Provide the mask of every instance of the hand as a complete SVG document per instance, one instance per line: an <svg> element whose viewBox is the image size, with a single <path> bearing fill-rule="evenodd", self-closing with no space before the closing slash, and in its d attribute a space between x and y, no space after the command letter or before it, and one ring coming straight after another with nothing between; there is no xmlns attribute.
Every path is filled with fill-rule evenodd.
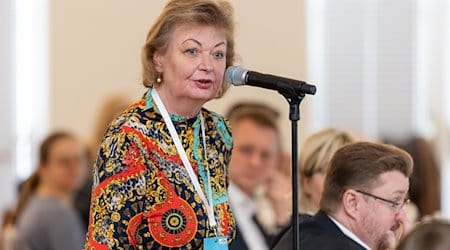
<svg viewBox="0 0 450 250"><path fill-rule="evenodd" d="M382 242L380 249L385 250L389 249L390 250L394 250L402 239L411 231L414 225L408 218L405 213L403 209L403 207L399 213L397 224L397 225L387 232L386 233Z"/></svg>
<svg viewBox="0 0 450 250"><path fill-rule="evenodd" d="M284 225L288 223L291 217L291 185L290 178L282 173L278 171L273 171L267 185L267 191L266 196L270 201L273 207L276 217L276 224L280 226L280 225Z"/></svg>
<svg viewBox="0 0 450 250"><path fill-rule="evenodd" d="M276 171L277 171L282 174L288 178L290 178L291 174L292 167L291 164L291 156L289 153L285 152L281 152L279 156L279 164Z"/></svg>
<svg viewBox="0 0 450 250"><path fill-rule="evenodd" d="M379 250L394 250L396 247L398 243L397 239L396 238L395 232L391 230L387 231L389 232L386 232L379 247Z"/></svg>
<svg viewBox="0 0 450 250"><path fill-rule="evenodd" d="M415 224L411 221L405 216L405 219L399 221L399 225L397 229L396 231L395 229L395 236L397 240L397 242L401 240L413 229L414 225Z"/></svg>

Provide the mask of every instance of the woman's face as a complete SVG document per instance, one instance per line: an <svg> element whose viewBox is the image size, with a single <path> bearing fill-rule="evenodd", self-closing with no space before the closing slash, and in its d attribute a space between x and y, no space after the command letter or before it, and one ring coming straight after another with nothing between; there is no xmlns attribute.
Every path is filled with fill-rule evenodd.
<svg viewBox="0 0 450 250"><path fill-rule="evenodd" d="M310 207L311 209L315 209L316 211L310 211L315 213L319 208L321 196L322 195L323 187L325 180L325 176L326 174L322 171L317 171L319 172L315 172L312 176L308 177L303 176L301 181L301 185L304 191L302 191L306 193L309 195L310 203L311 201Z"/></svg>
<svg viewBox="0 0 450 250"><path fill-rule="evenodd" d="M185 24L175 28L172 33L169 42L168 47L164 53L156 52L154 57L154 61L157 71L162 74L163 81L159 88L169 93L170 96L176 100L183 100L202 102L203 103L216 97L222 85L224 73L226 65L226 36L222 31L213 26L198 25L192 24Z"/></svg>
<svg viewBox="0 0 450 250"><path fill-rule="evenodd" d="M87 173L88 168L87 168L85 151L81 144L73 138L62 138L54 142L50 149L48 160L46 164L40 167L40 178L46 185L56 189L61 192L74 192L80 188Z"/></svg>

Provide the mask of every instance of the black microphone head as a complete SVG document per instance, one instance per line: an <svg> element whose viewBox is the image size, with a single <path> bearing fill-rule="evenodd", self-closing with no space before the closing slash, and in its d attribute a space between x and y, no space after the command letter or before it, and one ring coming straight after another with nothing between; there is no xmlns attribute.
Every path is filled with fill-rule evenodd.
<svg viewBox="0 0 450 250"><path fill-rule="evenodd" d="M309 84L304 84L307 85L303 87L303 91L307 94L314 95L316 94L316 86Z"/></svg>
<svg viewBox="0 0 450 250"><path fill-rule="evenodd" d="M240 66L231 66L227 68L225 74L226 80L230 83L235 86L245 85L246 83L246 77L248 70Z"/></svg>

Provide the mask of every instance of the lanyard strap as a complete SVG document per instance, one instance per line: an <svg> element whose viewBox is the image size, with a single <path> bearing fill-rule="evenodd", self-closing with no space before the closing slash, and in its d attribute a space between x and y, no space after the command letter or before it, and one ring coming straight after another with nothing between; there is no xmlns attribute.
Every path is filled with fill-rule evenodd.
<svg viewBox="0 0 450 250"><path fill-rule="evenodd" d="M201 187L197 177L193 170L192 166L190 162L179 138L177 132L167 111L156 90L157 89L152 89L151 94L167 126L173 141L175 145L179 155L195 189L197 193L207 209L208 220L211 227L215 228L217 224L214 214L213 206L212 201L212 195L209 172L209 170L206 166L207 172L207 182L208 188L205 188L205 190L209 190L207 199ZM200 111L201 127L202 134L203 140L203 144L205 152L205 158L206 156L206 148L205 129L203 117Z"/></svg>

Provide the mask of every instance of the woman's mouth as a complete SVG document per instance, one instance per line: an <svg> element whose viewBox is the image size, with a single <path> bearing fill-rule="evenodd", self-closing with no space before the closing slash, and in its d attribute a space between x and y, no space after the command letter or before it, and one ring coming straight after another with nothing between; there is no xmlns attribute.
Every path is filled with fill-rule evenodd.
<svg viewBox="0 0 450 250"><path fill-rule="evenodd" d="M211 85L212 87L213 81L209 79L198 79L200 80L195 80L196 84L201 88L209 88Z"/></svg>

